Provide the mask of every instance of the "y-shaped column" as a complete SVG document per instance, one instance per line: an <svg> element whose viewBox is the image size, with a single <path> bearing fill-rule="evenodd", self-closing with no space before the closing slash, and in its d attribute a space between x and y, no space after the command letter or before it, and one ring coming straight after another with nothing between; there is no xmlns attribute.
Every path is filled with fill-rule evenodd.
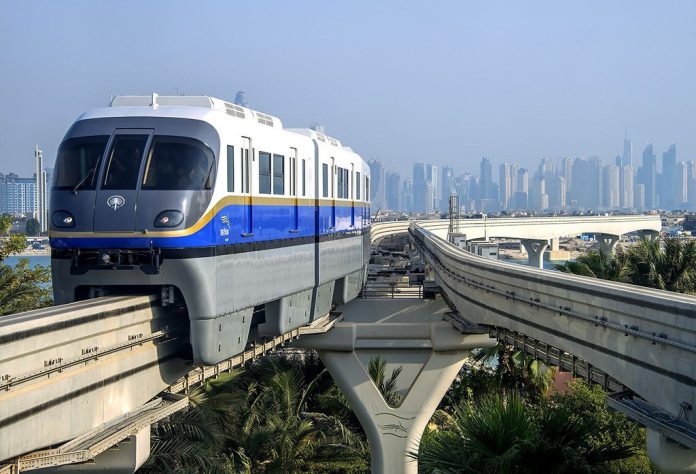
<svg viewBox="0 0 696 474"><path fill-rule="evenodd" d="M303 336L294 344L317 349L320 357L338 385L347 397L367 436L371 452L371 471L376 474L417 473L417 463L408 453L417 453L422 433L440 401L459 371L471 349L492 346L496 342L485 334L462 334L446 322L402 323L337 323L331 331L323 335ZM397 387L403 398L399 406L394 407L387 404L366 369L370 359L378 356L387 362L386 378L395 367L403 367L403 372L397 379Z"/></svg>
<svg viewBox="0 0 696 474"><path fill-rule="evenodd" d="M544 240L524 239L520 241L525 248L528 254L528 266L538 268L543 268L543 258L544 252L549 244L549 240Z"/></svg>
<svg viewBox="0 0 696 474"><path fill-rule="evenodd" d="M617 244L620 239L621 235L605 234L595 234L595 237L599 245L599 251L606 256L612 255Z"/></svg>

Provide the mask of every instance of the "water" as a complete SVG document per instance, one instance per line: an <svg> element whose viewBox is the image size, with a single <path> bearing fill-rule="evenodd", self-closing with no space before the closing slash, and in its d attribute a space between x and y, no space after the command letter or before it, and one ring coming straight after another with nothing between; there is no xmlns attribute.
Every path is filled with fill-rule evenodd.
<svg viewBox="0 0 696 474"><path fill-rule="evenodd" d="M50 267L51 256L46 255L39 256L29 256L25 257L11 256L5 259L3 263L10 266L15 266L19 261L19 260L24 258L29 260L29 264L30 268L40 265Z"/></svg>

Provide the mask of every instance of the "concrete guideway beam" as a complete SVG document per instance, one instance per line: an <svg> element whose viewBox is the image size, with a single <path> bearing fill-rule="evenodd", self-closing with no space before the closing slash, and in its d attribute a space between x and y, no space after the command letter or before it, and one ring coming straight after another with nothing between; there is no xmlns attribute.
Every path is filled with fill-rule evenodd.
<svg viewBox="0 0 696 474"><path fill-rule="evenodd" d="M539 268L543 268L543 258L544 252L549 245L549 240L522 239L521 242L528 254L528 265L532 267Z"/></svg>
<svg viewBox="0 0 696 474"><path fill-rule="evenodd" d="M400 323L386 322L376 314L373 323L338 322L331 332L318 336L308 336L296 342L297 346L315 349L338 385L345 394L367 435L371 452L371 471L375 473L417 473L417 462L407 453L417 452L422 434L429 420L472 349L493 346L496 342L485 333L462 334L444 321L430 321L427 314L421 323ZM400 405L395 407L388 404L372 380L367 369L370 358L380 356L387 364L385 376L389 377L393 368L402 367L403 371L397 379L397 387L402 397ZM414 300L416 305L424 300Z"/></svg>

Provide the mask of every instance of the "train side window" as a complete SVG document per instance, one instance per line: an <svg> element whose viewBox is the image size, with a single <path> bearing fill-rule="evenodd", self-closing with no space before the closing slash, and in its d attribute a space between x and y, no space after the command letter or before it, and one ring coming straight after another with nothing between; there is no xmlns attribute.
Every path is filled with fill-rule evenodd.
<svg viewBox="0 0 696 474"><path fill-rule="evenodd" d="M228 192L234 192L234 147L229 145L227 147L227 188Z"/></svg>
<svg viewBox="0 0 696 474"><path fill-rule="evenodd" d="M284 194L284 156L275 154L273 156L273 194L280 195Z"/></svg>
<svg viewBox="0 0 696 474"><path fill-rule="evenodd" d="M361 194L360 189L361 191L361 176L360 172L356 173L355 189L356 195L356 199L359 200L361 199Z"/></svg>
<svg viewBox="0 0 696 474"><path fill-rule="evenodd" d="M271 156L269 153L259 151L259 193L266 194L271 194Z"/></svg>
<svg viewBox="0 0 696 474"><path fill-rule="evenodd" d="M340 198L344 198L343 193L343 180L344 178L343 169L339 167L337 169L337 197Z"/></svg>
<svg viewBox="0 0 696 474"><path fill-rule="evenodd" d="M370 200L370 179L369 177L365 177L365 200L368 201Z"/></svg>
<svg viewBox="0 0 696 474"><path fill-rule="evenodd" d="M344 175L343 184L343 197L347 199L350 197L349 194L349 172L348 168L343 170Z"/></svg>
<svg viewBox="0 0 696 474"><path fill-rule="evenodd" d="M305 196L306 194L306 160L302 158L302 196Z"/></svg>
<svg viewBox="0 0 696 474"><path fill-rule="evenodd" d="M328 166L326 163L322 164L323 178L323 191L322 196L326 198L327 196L328 198L328 188L329 190L328 181Z"/></svg>

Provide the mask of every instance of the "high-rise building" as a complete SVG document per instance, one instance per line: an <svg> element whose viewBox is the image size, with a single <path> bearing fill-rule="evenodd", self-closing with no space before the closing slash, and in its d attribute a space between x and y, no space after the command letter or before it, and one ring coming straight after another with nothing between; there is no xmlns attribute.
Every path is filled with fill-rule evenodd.
<svg viewBox="0 0 696 474"><path fill-rule="evenodd" d="M418 212L426 212L426 199L427 177L426 164L422 163L415 163L413 169L413 211Z"/></svg>
<svg viewBox="0 0 696 474"><path fill-rule="evenodd" d="M28 217L35 217L37 213L36 211L37 199L37 181L36 176L29 178L21 178L12 172L6 175L0 174L0 214L22 215Z"/></svg>
<svg viewBox="0 0 696 474"><path fill-rule="evenodd" d="M502 209L507 209L510 205L510 201L512 197L512 182L511 169L510 164L504 163L499 166L499 196L500 204Z"/></svg>
<svg viewBox="0 0 696 474"><path fill-rule="evenodd" d="M495 196L493 195L492 176L492 166L490 162L486 157L483 157L480 163L480 173L479 194L477 197L480 199L490 199Z"/></svg>
<svg viewBox="0 0 696 474"><path fill-rule="evenodd" d="M587 159L576 158L573 164L572 179L572 189L570 206L574 207L592 209L596 209L600 207L602 202L602 167L601 160L596 157L591 157Z"/></svg>
<svg viewBox="0 0 696 474"><path fill-rule="evenodd" d="M373 159L368 162L370 169L370 186L371 208L377 210L387 208L385 178L385 170L382 161L378 159Z"/></svg>
<svg viewBox="0 0 696 474"><path fill-rule="evenodd" d="M433 211L439 209L441 191L440 190L440 179L437 166L433 165L427 165L428 179L431 186L431 191L429 191L428 197L430 201L430 207L429 211Z"/></svg>
<svg viewBox="0 0 696 474"><path fill-rule="evenodd" d="M438 184L437 167L431 164L419 163L415 163L413 170L413 182L414 204L414 211L419 212L431 212L439 207L439 194L437 194Z"/></svg>
<svg viewBox="0 0 696 474"><path fill-rule="evenodd" d="M657 168L656 157L653 151L653 144L648 144L644 150L642 160L642 165L639 171L639 183L644 185L645 198L644 207L650 209L655 209L658 205L656 186L656 182ZM634 200L636 196L634 193Z"/></svg>
<svg viewBox="0 0 696 474"><path fill-rule="evenodd" d="M634 172L632 167L628 166L622 166L619 170L619 206L623 209L632 209L634 206L634 182L633 178Z"/></svg>
<svg viewBox="0 0 696 474"><path fill-rule="evenodd" d="M402 206L404 211L408 212L412 212L414 209L414 198L413 183L413 179L407 179L403 180L402 187Z"/></svg>
<svg viewBox="0 0 696 474"><path fill-rule="evenodd" d="M675 189L675 208L683 208L687 207L688 198L689 168L686 162L678 162L677 167Z"/></svg>
<svg viewBox="0 0 696 474"><path fill-rule="evenodd" d="M561 163L561 167L560 174L565 178L566 190L566 204L570 201L570 197L572 192L572 175L574 160L570 158L564 157Z"/></svg>
<svg viewBox="0 0 696 474"><path fill-rule="evenodd" d="M623 143L623 154L621 157L621 166L633 167L632 158L632 142L629 138L628 140L627 129Z"/></svg>
<svg viewBox="0 0 696 474"><path fill-rule="evenodd" d="M662 172L659 185L660 202L660 206L665 209L674 209L682 202L680 194L681 190L678 181L678 167L676 159L676 144L673 142L666 152L663 153Z"/></svg>
<svg viewBox="0 0 696 474"><path fill-rule="evenodd" d="M519 209L527 209L529 206L529 175L527 169L522 168L518 171L517 175L516 186L516 191L514 197L514 208Z"/></svg>
<svg viewBox="0 0 696 474"><path fill-rule="evenodd" d="M620 205L620 196L619 173L619 168L614 165L606 165L603 169L603 207L610 209L617 209Z"/></svg>
<svg viewBox="0 0 696 474"><path fill-rule="evenodd" d="M563 209L566 205L566 182L563 176L556 175L551 178L554 183L550 190L553 194L551 196L547 190L547 193L549 196L549 207L556 209Z"/></svg>
<svg viewBox="0 0 696 474"><path fill-rule="evenodd" d="M642 183L636 183L634 186L634 206L638 211L642 211L646 209L645 194L645 185Z"/></svg>
<svg viewBox="0 0 696 474"><path fill-rule="evenodd" d="M47 193L46 173L43 166L43 154L38 145L36 145L34 150L36 163L36 195L35 218L38 220L41 232L48 232L48 213L47 204L48 200Z"/></svg>
<svg viewBox="0 0 696 474"><path fill-rule="evenodd" d="M402 191L401 178L399 174L395 172L386 172L385 177L386 184L385 185L386 203L386 207L391 210L402 210L402 202L401 204Z"/></svg>
<svg viewBox="0 0 696 474"><path fill-rule="evenodd" d="M455 183L455 176L454 169L450 166L443 166L442 169L441 191L440 210L444 210L448 209L449 205L449 195L456 194Z"/></svg>

